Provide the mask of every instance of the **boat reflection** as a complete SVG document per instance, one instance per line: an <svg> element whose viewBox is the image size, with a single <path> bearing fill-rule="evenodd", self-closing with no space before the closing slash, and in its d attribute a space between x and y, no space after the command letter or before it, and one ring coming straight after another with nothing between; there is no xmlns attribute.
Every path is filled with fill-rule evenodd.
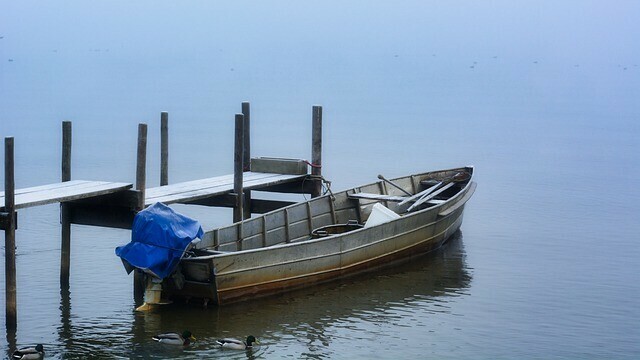
<svg viewBox="0 0 640 360"><path fill-rule="evenodd" d="M431 303L438 306L430 306L428 311L449 312L447 298L465 295L472 279L466 265L461 232L457 232L441 249L435 252L417 257L406 263L372 273L264 299L203 310L194 310L195 304L188 308L178 305L141 315L137 326L144 326L147 330L153 327L160 331L169 329L169 324L181 323L197 335L202 350L214 348L213 341L217 338L226 336L243 337L252 334L258 336L264 344L281 343L293 339L307 343L310 354L303 354L306 358L317 353L317 347L331 346L332 336L327 334L326 329L334 327L350 327L353 323L374 321L382 323L402 322L404 316Z"/></svg>
<svg viewBox="0 0 640 360"><path fill-rule="evenodd" d="M61 308L60 344L64 359L82 358L92 354L114 354L128 358L197 358L220 355L221 350L216 347L215 340L222 337L243 338L251 334L256 336L263 345L253 351L234 353L225 352L225 357L238 358L270 357L277 355L272 351L282 351L281 344L294 343L304 346L302 355L298 350L297 355L312 358L325 351L336 341L336 329L353 327L363 323L392 324L402 323L411 312L449 312L449 303L453 297L465 296L472 280L465 262L465 255L461 232L457 232L442 248L432 253L415 257L408 262L372 273L271 297L220 307L203 308L200 303L186 305L178 303L146 312L134 312L135 303L131 303L131 315L121 314L125 318L114 319L114 328L95 329L89 324L75 323L69 319L71 303L67 292L63 293ZM151 341L151 336L163 332L180 332L189 329L199 340L187 349L167 348Z"/></svg>

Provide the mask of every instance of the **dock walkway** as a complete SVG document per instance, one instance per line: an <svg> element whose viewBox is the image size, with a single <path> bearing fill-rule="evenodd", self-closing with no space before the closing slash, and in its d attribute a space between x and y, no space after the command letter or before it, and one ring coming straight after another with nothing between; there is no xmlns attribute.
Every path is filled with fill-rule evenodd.
<svg viewBox="0 0 640 360"><path fill-rule="evenodd" d="M104 195L112 194L131 189L133 185L129 183L81 180L73 180L71 181L19 189L15 189L15 209L20 209L59 202L67 202L92 198ZM160 202L165 204L186 203L208 198L226 195L232 193L234 189L234 174L202 179L146 189L144 207ZM293 182L298 182L304 179L307 175L293 175L255 172L245 172L243 181L245 190L259 190L266 187ZM4 190L0 195L0 211L4 211L5 195Z"/></svg>
<svg viewBox="0 0 640 360"><path fill-rule="evenodd" d="M64 202L85 199L98 196L110 194L130 189L133 184L114 182L77 180L71 181L39 186L19 189L15 189L15 209L19 209L60 202ZM0 211L4 211L5 197L5 193L3 190L0 194Z"/></svg>
<svg viewBox="0 0 640 360"><path fill-rule="evenodd" d="M149 206L157 202L163 203L167 205L175 203L188 203L207 198L225 195L233 192L234 188L234 174L202 179L146 189L145 198L145 206ZM243 174L243 190L259 190L266 187L288 183L301 181L308 175L293 175L269 173L253 172L250 171Z"/></svg>

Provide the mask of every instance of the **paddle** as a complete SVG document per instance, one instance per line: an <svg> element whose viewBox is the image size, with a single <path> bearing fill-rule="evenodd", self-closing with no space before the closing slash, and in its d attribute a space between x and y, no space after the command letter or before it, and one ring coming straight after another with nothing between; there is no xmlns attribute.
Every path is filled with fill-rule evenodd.
<svg viewBox="0 0 640 360"><path fill-rule="evenodd" d="M400 213L407 211L410 207L409 203L416 201L419 201L431 193L444 183L441 181L434 185L412 196L408 197L399 203L398 204L397 212Z"/></svg>
<svg viewBox="0 0 640 360"><path fill-rule="evenodd" d="M408 213L416 207L429 200L453 186L454 184L453 182L449 182L438 190L432 193L428 194L426 194L417 201L406 210Z"/></svg>

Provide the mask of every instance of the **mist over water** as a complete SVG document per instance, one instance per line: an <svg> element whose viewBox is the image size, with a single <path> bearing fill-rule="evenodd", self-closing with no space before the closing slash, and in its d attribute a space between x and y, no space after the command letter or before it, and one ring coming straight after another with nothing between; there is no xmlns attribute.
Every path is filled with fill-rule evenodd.
<svg viewBox="0 0 640 360"><path fill-rule="evenodd" d="M640 356L639 224L640 132L640 27L637 21L640 5L634 2L568 1L557 3L515 3L507 1L469 1L455 2L405 1L382 4L366 2L239 2L227 3L150 1L68 2L0 1L0 137L15 136L16 182L19 188L53 183L60 180L61 121L73 120L72 179L134 182L137 123L149 124L147 186L159 185L159 112L170 112L170 183L233 173L233 121L242 101L251 101L252 155L311 158L311 105L323 105L323 173L336 191L374 181L378 173L390 177L443 168L475 164L478 188L466 208L461 234L442 250L395 269L251 303L205 311L198 306L172 306L150 314L135 314L131 281L113 250L130 240L130 231L73 225L70 292L59 290L60 232L58 205L20 210L17 234L18 347L43 342L48 358L71 359L93 356L107 358L361 358L636 358ZM200 341L187 350L167 350L150 340L156 332L191 330ZM215 338L257 336L263 345L251 353L222 352L214 347ZM231 222L229 209L175 206L210 227ZM8 351L8 338L1 338L0 346Z"/></svg>

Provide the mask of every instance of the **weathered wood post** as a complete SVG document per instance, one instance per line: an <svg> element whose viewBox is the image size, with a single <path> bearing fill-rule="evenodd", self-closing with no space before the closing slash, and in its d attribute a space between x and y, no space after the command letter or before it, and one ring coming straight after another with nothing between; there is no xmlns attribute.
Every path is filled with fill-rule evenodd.
<svg viewBox="0 0 640 360"><path fill-rule="evenodd" d="M7 328L6 334L6 338L8 347L7 352L8 354L12 355L17 348L17 329L13 329Z"/></svg>
<svg viewBox="0 0 640 360"><path fill-rule="evenodd" d="M169 154L168 145L168 112L161 112L161 167L160 182L160 186L168 185L168 152Z"/></svg>
<svg viewBox="0 0 640 360"><path fill-rule="evenodd" d="M60 280L60 284L62 288L69 288L70 266L70 247L71 235L70 210L67 204L61 202L60 207L61 235L61 257ZM63 121L62 126L62 150L61 173L61 181L66 182L71 180L71 159L72 137L72 123L69 121Z"/></svg>
<svg viewBox="0 0 640 360"><path fill-rule="evenodd" d="M322 193L322 182L320 178L322 174L321 168L322 162L322 106L315 105L312 109L312 164L311 175L317 178L313 181L312 197L319 197Z"/></svg>
<svg viewBox="0 0 640 360"><path fill-rule="evenodd" d="M72 125L71 121L63 121L62 126L63 126L62 151L62 159L61 178L62 182L71 181L71 158L72 136Z"/></svg>
<svg viewBox="0 0 640 360"><path fill-rule="evenodd" d="M14 141L13 137L5 137L5 207L6 217L4 226L5 234L5 282L6 304L6 328L14 331L17 327L17 301L16 278L15 241L15 231L16 227L15 218L15 190L14 167Z"/></svg>
<svg viewBox="0 0 640 360"><path fill-rule="evenodd" d="M139 193L138 201L136 210L139 211L144 209L145 200L146 178L146 165L147 131L147 124L140 123L138 127L137 161L136 164L136 189Z"/></svg>
<svg viewBox="0 0 640 360"><path fill-rule="evenodd" d="M137 162L136 165L136 189L138 192L138 200L136 208L136 211L140 211L144 209L145 203L146 175L146 161L147 139L147 124L141 123L138 126ZM136 269L134 272L134 301L137 303L141 303L143 299L145 283L144 274L141 270Z"/></svg>
<svg viewBox="0 0 640 360"><path fill-rule="evenodd" d="M242 114L244 119L243 126L243 171L250 171L250 144L250 102L242 102Z"/></svg>
<svg viewBox="0 0 640 360"><path fill-rule="evenodd" d="M235 131L234 154L234 192L236 195L236 199L233 214L233 221L236 222L243 220L243 168L244 132L243 128L244 122L244 115L240 113L235 115Z"/></svg>
<svg viewBox="0 0 640 360"><path fill-rule="evenodd" d="M251 158L250 151L250 102L242 102L242 113L244 117L243 130L243 172L251 171L250 156ZM244 192L243 215L244 219L247 219L251 217L251 190L245 190Z"/></svg>

